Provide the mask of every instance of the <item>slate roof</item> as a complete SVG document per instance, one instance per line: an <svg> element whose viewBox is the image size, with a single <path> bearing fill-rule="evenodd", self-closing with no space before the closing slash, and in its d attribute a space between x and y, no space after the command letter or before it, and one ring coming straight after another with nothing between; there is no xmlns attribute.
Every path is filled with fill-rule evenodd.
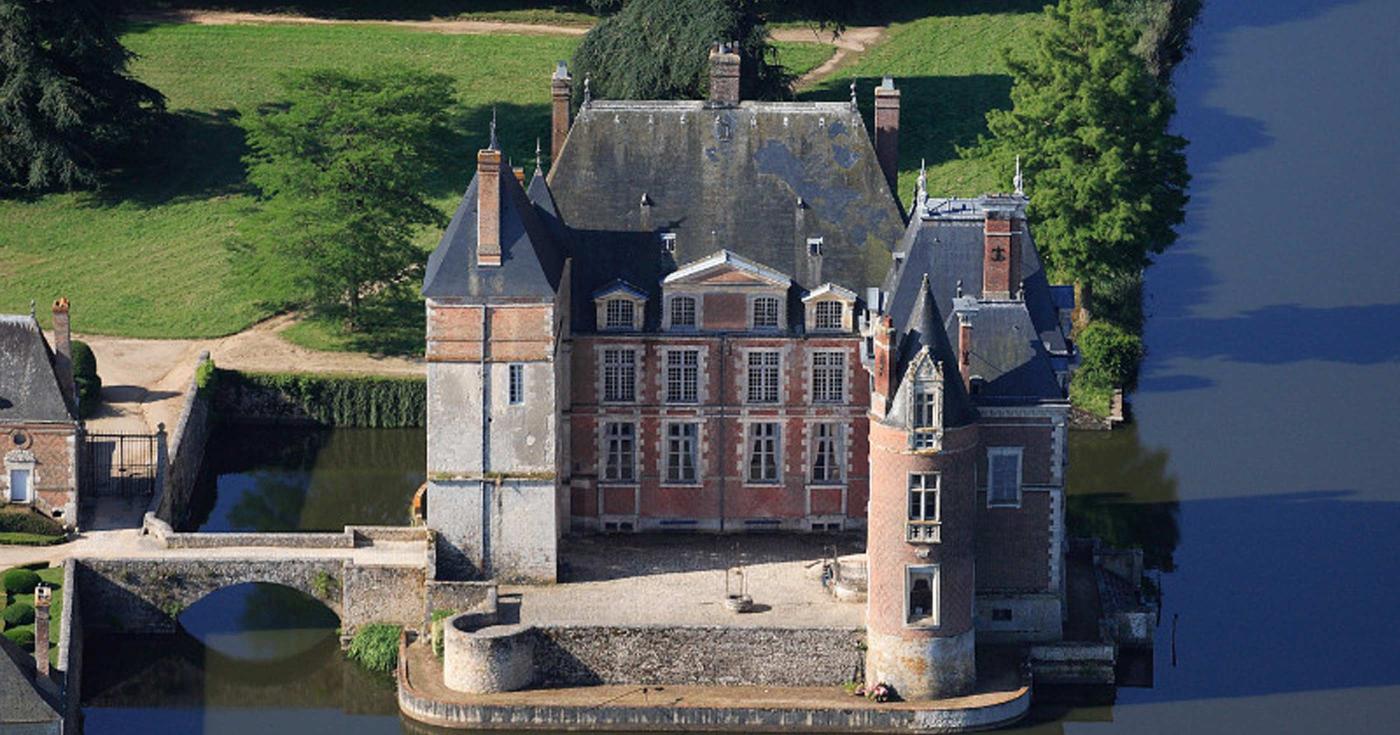
<svg viewBox="0 0 1400 735"><path fill-rule="evenodd" d="M857 291L880 284L890 265L890 248L903 231L904 220L883 176L862 119L845 103L742 102L737 107L711 108L701 101L592 102L580 111L547 181L574 247L573 320L577 331L594 331L596 316L587 296L612 279L622 278L649 290L645 328L654 328L660 321L661 279L681 265L725 249L792 276L805 289L830 281ZM807 237L823 237L822 255L817 259L808 255ZM661 232L676 233L675 253L662 252Z"/></svg>
<svg viewBox="0 0 1400 735"><path fill-rule="evenodd" d="M974 399L978 403L1017 403L1065 400L1055 369L1065 364L1069 348L1061 329L1055 299L1029 231L1023 241L1022 271L1025 289L1023 302L980 302L973 320L974 345L971 357L971 373L984 381ZM903 330L910 324L925 274L945 319L945 333L950 341L958 339L954 302L960 280L964 297L980 300L982 281L984 199L974 200L930 200L927 213L916 209L897 250L902 255L901 264L891 270L884 286L889 298L887 307L896 327Z"/></svg>
<svg viewBox="0 0 1400 735"><path fill-rule="evenodd" d="M959 369L956 355L943 324L943 319L927 277L921 277L921 285L913 292L913 302L908 323L896 330L897 352L896 374L901 381L884 421L897 425L907 425L906 409L911 404L908 395L910 381L906 379L909 369L924 350L941 364L943 376L943 426L950 428L968 424L976 419L976 411L967 393Z"/></svg>
<svg viewBox="0 0 1400 735"><path fill-rule="evenodd" d="M11 421L56 422L72 423L74 419L63 396L53 365L53 356L37 322L29 315L0 315L0 422Z"/></svg>
<svg viewBox="0 0 1400 735"><path fill-rule="evenodd" d="M503 164L499 178L501 205L501 266L478 267L476 263L477 212L479 177L474 175L438 246L429 258L422 293L426 298L472 303L494 303L553 300L562 280L567 252L556 231L542 217L541 204L528 197L509 167Z"/></svg>
<svg viewBox="0 0 1400 735"><path fill-rule="evenodd" d="M61 718L54 704L34 687L35 668L33 657L7 639L0 637L0 731L7 725L32 724L58 722Z"/></svg>

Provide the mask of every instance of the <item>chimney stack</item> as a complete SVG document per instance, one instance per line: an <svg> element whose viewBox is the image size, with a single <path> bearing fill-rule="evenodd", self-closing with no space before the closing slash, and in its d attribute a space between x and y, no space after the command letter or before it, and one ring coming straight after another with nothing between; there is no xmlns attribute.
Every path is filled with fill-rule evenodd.
<svg viewBox="0 0 1400 735"><path fill-rule="evenodd" d="M716 43L712 45L709 57L710 65L709 103L713 106L738 106L740 99L740 70L741 60L733 43Z"/></svg>
<svg viewBox="0 0 1400 735"><path fill-rule="evenodd" d="M54 337L55 366L62 390L73 406L77 407L77 393L73 369L70 315L70 305L67 297L59 297L52 306L52 321Z"/></svg>
<svg viewBox="0 0 1400 735"><path fill-rule="evenodd" d="M37 673L42 677L48 677L50 672L49 648L50 632L50 610L52 589L45 585L39 585L34 590L34 651Z"/></svg>
<svg viewBox="0 0 1400 735"><path fill-rule="evenodd" d="M552 108L552 135L551 170L559 158L571 126L571 76L564 61L559 61L551 80Z"/></svg>
<svg viewBox="0 0 1400 735"><path fill-rule="evenodd" d="M479 150L477 157L477 266L500 266L502 261L500 230L501 214L501 175L502 163L501 152L493 147Z"/></svg>
<svg viewBox="0 0 1400 735"><path fill-rule="evenodd" d="M971 357L973 342L972 313L964 311L957 314L959 326L958 368L967 391L971 393Z"/></svg>
<svg viewBox="0 0 1400 735"><path fill-rule="evenodd" d="M874 118L876 155L892 193L897 193L899 118L900 112L900 91L895 88L892 77L886 75L875 91L875 107Z"/></svg>
<svg viewBox="0 0 1400 735"><path fill-rule="evenodd" d="M1021 279L1021 236L1022 224L1013 210L1001 209L987 209L984 223L984 245L982 298L993 300L1011 300L1020 289Z"/></svg>
<svg viewBox="0 0 1400 735"><path fill-rule="evenodd" d="M896 390L899 377L895 374L897 367L894 354L895 342L893 322L889 315L879 316L874 328L873 345L874 381L871 399L871 412L877 418L883 418L888 411Z"/></svg>

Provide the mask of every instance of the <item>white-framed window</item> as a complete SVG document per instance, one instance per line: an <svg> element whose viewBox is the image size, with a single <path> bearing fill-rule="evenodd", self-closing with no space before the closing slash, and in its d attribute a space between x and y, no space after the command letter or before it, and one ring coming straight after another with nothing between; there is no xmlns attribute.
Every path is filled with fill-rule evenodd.
<svg viewBox="0 0 1400 735"><path fill-rule="evenodd" d="M634 349L603 349L603 401L607 403L630 403L636 400L637 355Z"/></svg>
<svg viewBox="0 0 1400 735"><path fill-rule="evenodd" d="M666 352L666 398L668 403L693 404L698 402L699 364L699 351L692 349L677 349Z"/></svg>
<svg viewBox="0 0 1400 735"><path fill-rule="evenodd" d="M695 329L697 325L696 298L691 296L675 296L670 299L670 327L676 329Z"/></svg>
<svg viewBox="0 0 1400 735"><path fill-rule="evenodd" d="M842 351L815 351L812 355L812 403L842 403L844 399L844 388L846 380L845 359L847 354Z"/></svg>
<svg viewBox="0 0 1400 735"><path fill-rule="evenodd" d="M519 363L513 363L508 365L508 401L510 405L520 405L524 403L525 397L524 372L524 365Z"/></svg>
<svg viewBox="0 0 1400 735"><path fill-rule="evenodd" d="M607 300L605 304L605 319L604 328L612 330L628 330L635 329L635 312L636 304L631 300L623 298L613 298Z"/></svg>
<svg viewBox="0 0 1400 735"><path fill-rule="evenodd" d="M660 234L662 250L667 253L675 253L677 237L675 232L664 232Z"/></svg>
<svg viewBox="0 0 1400 735"><path fill-rule="evenodd" d="M8 495L9 502L16 503L28 503L33 501L32 470L25 468L11 468L8 473L9 482Z"/></svg>
<svg viewBox="0 0 1400 735"><path fill-rule="evenodd" d="M912 626L934 627L939 625L939 615L940 581L939 565L906 565L906 591L905 600L906 624Z"/></svg>
<svg viewBox="0 0 1400 735"><path fill-rule="evenodd" d="M939 473L909 473L908 492L909 506L907 522L907 541L914 543L936 543L940 541L940 487L941 477Z"/></svg>
<svg viewBox="0 0 1400 735"><path fill-rule="evenodd" d="M780 325L779 311L780 307L780 300L775 297L765 296L754 298L751 303L751 318L750 322L753 329L777 329Z"/></svg>
<svg viewBox="0 0 1400 735"><path fill-rule="evenodd" d="M819 423L811 425L811 480L813 484L838 484L843 480L844 474L843 426L836 423Z"/></svg>
<svg viewBox="0 0 1400 735"><path fill-rule="evenodd" d="M913 448L917 450L929 450L938 449L940 445L942 413L942 394L941 385L936 381L918 380L913 387L912 436Z"/></svg>
<svg viewBox="0 0 1400 735"><path fill-rule="evenodd" d="M671 483L698 483L698 449L699 423L667 423L666 482Z"/></svg>
<svg viewBox="0 0 1400 735"><path fill-rule="evenodd" d="M988 459L987 502L989 507L1018 507L1021 503L1022 463L1023 448L1019 447L992 447L987 449Z"/></svg>
<svg viewBox="0 0 1400 735"><path fill-rule="evenodd" d="M779 351L754 350L747 353L747 402L761 404L778 403L780 398L781 357Z"/></svg>
<svg viewBox="0 0 1400 735"><path fill-rule="evenodd" d="M748 435L749 442L747 478L749 483L762 484L778 483L780 479L779 464L781 426L777 422L749 423Z"/></svg>
<svg viewBox="0 0 1400 735"><path fill-rule="evenodd" d="M817 236L819 237L811 237L807 238L807 244L809 257L817 257L822 255L823 246L824 242L823 237Z"/></svg>
<svg viewBox="0 0 1400 735"><path fill-rule="evenodd" d="M836 300L818 301L814 306L814 329L822 331L839 331L843 329L844 303Z"/></svg>
<svg viewBox="0 0 1400 735"><path fill-rule="evenodd" d="M636 478L636 424L631 422L609 422L604 425L604 464L602 479L607 482L634 482Z"/></svg>

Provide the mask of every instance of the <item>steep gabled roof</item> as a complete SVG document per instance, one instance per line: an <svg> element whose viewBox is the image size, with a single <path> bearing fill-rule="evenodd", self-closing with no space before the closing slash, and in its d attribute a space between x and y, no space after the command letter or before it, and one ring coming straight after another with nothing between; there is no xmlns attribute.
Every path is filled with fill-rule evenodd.
<svg viewBox="0 0 1400 735"><path fill-rule="evenodd" d="M53 364L53 356L38 324L33 317L26 315L0 315L0 421L71 422L75 420L64 398Z"/></svg>
<svg viewBox="0 0 1400 735"><path fill-rule="evenodd" d="M914 293L914 301L908 322L901 327L896 325L897 354L896 373L900 381L885 421L897 424L906 423L913 372L921 362L932 359L941 367L943 387L943 425L948 428L965 425L975 420L976 412L968 396L959 370L956 356L943 325L943 318L925 276L919 289Z"/></svg>
<svg viewBox="0 0 1400 735"><path fill-rule="evenodd" d="M663 284L672 284L702 278L712 273L723 270L733 270L750 277L764 284L785 289L792 285L792 280L788 275L726 249L723 249L708 256L682 266L669 274L663 280Z"/></svg>
<svg viewBox="0 0 1400 735"><path fill-rule="evenodd" d="M474 175L438 246L429 258L422 294L427 298L479 303L552 300L559 289L567 251L537 210L538 204L530 199L508 166L502 165L498 179L500 206L501 265L481 267L476 264L477 217L479 177Z"/></svg>
<svg viewBox="0 0 1400 735"><path fill-rule="evenodd" d="M617 276L654 291L677 266L725 249L786 274L807 289L828 281L856 290L879 284L889 266L889 248L903 230L903 217L881 171L863 121L848 104L745 102L736 107L713 109L698 101L617 102L593 101L581 110L547 180L561 217L571 231L575 249L575 301ZM574 321L579 330L592 330L593 311L575 304ZM647 325L659 324L659 299L651 298L647 310ZM808 237L824 238L820 257L809 256ZM675 233L674 253L661 248L660 232Z"/></svg>

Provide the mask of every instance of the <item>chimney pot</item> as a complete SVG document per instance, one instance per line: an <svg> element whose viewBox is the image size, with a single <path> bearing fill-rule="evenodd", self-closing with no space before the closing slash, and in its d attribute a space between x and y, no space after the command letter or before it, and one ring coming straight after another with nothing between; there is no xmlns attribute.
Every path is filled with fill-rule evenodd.
<svg viewBox="0 0 1400 735"><path fill-rule="evenodd" d="M43 677L49 676L50 668L48 645L50 634L50 609L52 589L44 584L34 588L34 626L35 642L34 651L37 673Z"/></svg>
<svg viewBox="0 0 1400 735"><path fill-rule="evenodd" d="M55 371L66 398L76 412L77 406L77 395L72 360L70 304L66 297L60 297L52 305L52 322L54 337Z"/></svg>
<svg viewBox="0 0 1400 735"><path fill-rule="evenodd" d="M500 236L501 184L500 177L502 165L500 150L489 148L478 151L477 158L478 199L477 216L477 266L500 266L502 261Z"/></svg>

